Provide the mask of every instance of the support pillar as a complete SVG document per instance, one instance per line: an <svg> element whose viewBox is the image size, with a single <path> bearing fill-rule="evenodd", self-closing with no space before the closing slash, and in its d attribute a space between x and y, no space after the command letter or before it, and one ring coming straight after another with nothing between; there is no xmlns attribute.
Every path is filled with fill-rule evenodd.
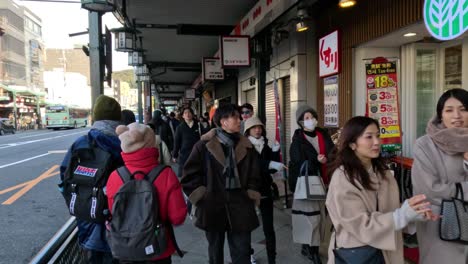
<svg viewBox="0 0 468 264"><path fill-rule="evenodd" d="M96 98L104 92L103 83L103 70L104 62L103 58L102 35L101 31L102 25L102 15L98 12L89 12L88 16L89 20L89 50L90 66L91 100L91 105L93 110Z"/></svg>
<svg viewBox="0 0 468 264"><path fill-rule="evenodd" d="M139 123L143 123L143 112L142 95L142 83L141 81L137 81L137 85L138 103L138 121Z"/></svg>

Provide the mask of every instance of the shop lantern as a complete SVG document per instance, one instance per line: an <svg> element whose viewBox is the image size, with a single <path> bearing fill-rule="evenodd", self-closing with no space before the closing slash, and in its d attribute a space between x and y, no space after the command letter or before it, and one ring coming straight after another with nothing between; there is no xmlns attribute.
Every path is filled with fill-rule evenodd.
<svg viewBox="0 0 468 264"><path fill-rule="evenodd" d="M142 49L137 49L137 50L129 52L128 55L128 65L131 66L139 66L143 65L144 50Z"/></svg>
<svg viewBox="0 0 468 264"><path fill-rule="evenodd" d="M125 52L130 52L135 50L135 35L139 32L135 30L130 28L122 27L124 28L118 28L110 30L115 34L115 49L116 51Z"/></svg>
<svg viewBox="0 0 468 264"><path fill-rule="evenodd" d="M149 75L149 70L147 66L147 65L143 64L145 65L138 66L137 65L136 70L135 72L136 76L140 76Z"/></svg>
<svg viewBox="0 0 468 264"><path fill-rule="evenodd" d="M139 66L143 65L144 56L144 52L142 42L142 37L139 37L140 43L139 48L135 48L134 51L129 52L128 55L128 65L131 66Z"/></svg>
<svg viewBox="0 0 468 264"><path fill-rule="evenodd" d="M150 81L150 76L148 75L140 75L142 76L137 76L137 81Z"/></svg>
<svg viewBox="0 0 468 264"><path fill-rule="evenodd" d="M115 5L114 0L81 0L81 7L89 11L100 12L113 12L115 9Z"/></svg>

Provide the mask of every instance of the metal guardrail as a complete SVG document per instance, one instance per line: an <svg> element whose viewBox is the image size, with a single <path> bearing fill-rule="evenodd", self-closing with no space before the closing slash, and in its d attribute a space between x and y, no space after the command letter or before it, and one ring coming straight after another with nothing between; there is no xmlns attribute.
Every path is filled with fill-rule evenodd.
<svg viewBox="0 0 468 264"><path fill-rule="evenodd" d="M86 263L80 247L78 242L78 238L77 233L78 232L77 225L75 217L71 217L60 229L47 243L39 252L30 262L30 264L43 264L47 263L66 264L82 264Z"/></svg>

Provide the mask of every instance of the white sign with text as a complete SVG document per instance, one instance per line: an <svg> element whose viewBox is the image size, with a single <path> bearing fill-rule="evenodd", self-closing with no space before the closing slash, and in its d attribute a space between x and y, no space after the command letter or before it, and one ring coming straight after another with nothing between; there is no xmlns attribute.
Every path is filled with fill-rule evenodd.
<svg viewBox="0 0 468 264"><path fill-rule="evenodd" d="M204 57L203 60L202 67L204 81L215 80L224 80L224 70L222 67L220 58Z"/></svg>
<svg viewBox="0 0 468 264"><path fill-rule="evenodd" d="M250 46L249 48L250 40L250 36L221 36L221 49L222 67L250 67Z"/></svg>
<svg viewBox="0 0 468 264"><path fill-rule="evenodd" d="M337 30L319 39L319 74L320 78L326 77L332 75L338 74L340 69L339 58L339 35Z"/></svg>

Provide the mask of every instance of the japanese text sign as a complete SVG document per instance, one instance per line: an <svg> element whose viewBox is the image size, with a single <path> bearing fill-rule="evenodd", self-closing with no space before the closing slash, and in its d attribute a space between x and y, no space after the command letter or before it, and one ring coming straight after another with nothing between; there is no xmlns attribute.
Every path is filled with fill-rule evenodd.
<svg viewBox="0 0 468 264"><path fill-rule="evenodd" d="M326 77L332 75L338 74L340 70L339 57L339 37L338 30L337 30L319 39L319 74L320 78Z"/></svg>
<svg viewBox="0 0 468 264"><path fill-rule="evenodd" d="M218 58L204 57L202 67L203 65L202 71L203 69L203 77L204 81L213 80L224 80L224 69L222 69L221 64L221 60Z"/></svg>
<svg viewBox="0 0 468 264"><path fill-rule="evenodd" d="M331 76L324 79L324 123L325 127L338 127L339 118L338 95L338 76Z"/></svg>
<svg viewBox="0 0 468 264"><path fill-rule="evenodd" d="M221 49L222 67L249 67L251 62L250 55L250 36L221 36Z"/></svg>
<svg viewBox="0 0 468 264"><path fill-rule="evenodd" d="M382 149L386 151L396 151L401 150L401 134L399 108L398 97L398 83L396 62L388 60L384 58L373 59L372 63L366 63L367 106L366 115L377 120L380 126L380 133L382 141Z"/></svg>

